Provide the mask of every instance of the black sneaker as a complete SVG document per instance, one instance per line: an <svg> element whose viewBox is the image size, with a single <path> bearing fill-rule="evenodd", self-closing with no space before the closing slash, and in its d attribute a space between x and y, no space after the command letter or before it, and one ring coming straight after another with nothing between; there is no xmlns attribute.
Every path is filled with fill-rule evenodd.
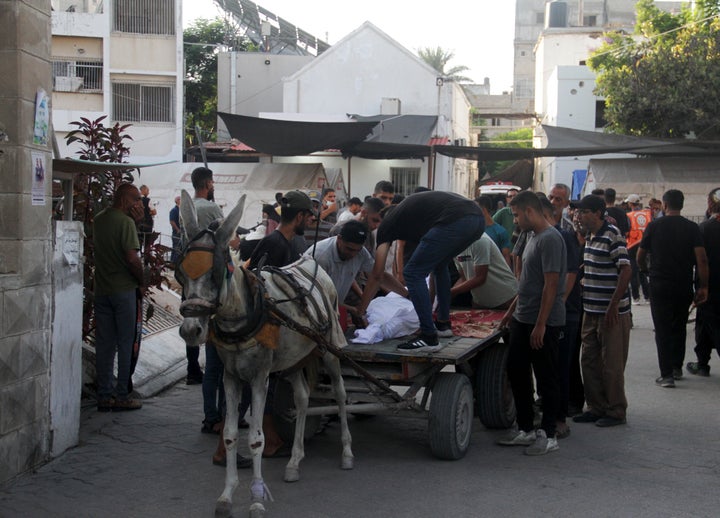
<svg viewBox="0 0 720 518"><path fill-rule="evenodd" d="M453 336L453 333L450 321L435 321L434 324L437 331L437 337L444 337L448 338Z"/></svg>
<svg viewBox="0 0 720 518"><path fill-rule="evenodd" d="M708 377L710 370L710 365L702 365L697 362L688 362L686 365L686 370L691 374L704 377Z"/></svg>
<svg viewBox="0 0 720 518"><path fill-rule="evenodd" d="M675 388L675 381L673 377L674 376L665 376L667 377L659 376L655 381L656 385L657 385L664 388Z"/></svg>
<svg viewBox="0 0 720 518"><path fill-rule="evenodd" d="M573 422L580 423L595 423L603 417L588 411L587 411L579 415L577 415L572 418Z"/></svg>
<svg viewBox="0 0 720 518"><path fill-rule="evenodd" d="M203 375L201 372L200 374L194 375L188 375L186 379L186 385L201 385L203 381Z"/></svg>
<svg viewBox="0 0 720 518"><path fill-rule="evenodd" d="M439 344L437 335L429 335L421 334L410 340L397 346L397 349L403 351L412 351L422 349L426 351L434 351L439 350L442 346Z"/></svg>
<svg viewBox="0 0 720 518"><path fill-rule="evenodd" d="M681 368L676 368L678 369L673 369L673 376L674 380L679 380L683 378L683 373Z"/></svg>
<svg viewBox="0 0 720 518"><path fill-rule="evenodd" d="M605 417L598 419L595 423L596 426L601 427L609 427L621 425L626 424L626 418L620 418L605 416Z"/></svg>

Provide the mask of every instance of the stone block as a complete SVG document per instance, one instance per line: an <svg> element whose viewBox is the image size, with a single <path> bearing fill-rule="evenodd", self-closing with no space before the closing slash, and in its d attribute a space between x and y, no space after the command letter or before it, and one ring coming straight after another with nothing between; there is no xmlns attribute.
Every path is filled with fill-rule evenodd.
<svg viewBox="0 0 720 518"><path fill-rule="evenodd" d="M45 182L45 205L32 205L32 198L30 194L22 195L20 205L21 238L25 240L30 239L35 239L47 241L49 243L52 236L51 208L52 204L50 192L51 181ZM46 253L45 262L49 260ZM25 260L33 260L26 256Z"/></svg>
<svg viewBox="0 0 720 518"><path fill-rule="evenodd" d="M0 436L28 425L36 420L37 410L35 392L36 394L35 378L31 378L0 388Z"/></svg>
<svg viewBox="0 0 720 518"><path fill-rule="evenodd" d="M21 185L23 183L19 173L18 155L25 153L20 153L22 149L15 146L4 146L0 148L0 192L5 194L20 193L22 190ZM30 185L30 179L28 179L28 185ZM0 55L0 60L3 58Z"/></svg>
<svg viewBox="0 0 720 518"><path fill-rule="evenodd" d="M0 1L0 48L14 50L18 48L18 29L17 25L18 11L18 6L19 2L13 1Z"/></svg>
<svg viewBox="0 0 720 518"><path fill-rule="evenodd" d="M19 273L20 265L22 242L18 240L4 239L0 241L0 275ZM6 287L8 283L8 280L3 278L0 282L0 286ZM2 231L3 225L0 225L0 234ZM0 204L2 203L2 195L0 195ZM2 214L2 207L0 206L0 214Z"/></svg>
<svg viewBox="0 0 720 518"><path fill-rule="evenodd" d="M50 285L39 285L5 292L5 311L3 315L3 328L7 337L44 329L50 329L50 312L51 300Z"/></svg>
<svg viewBox="0 0 720 518"><path fill-rule="evenodd" d="M35 467L48 460L49 446L49 420L47 416L33 422L19 430L17 438L18 462L18 468L19 472L25 472Z"/></svg>
<svg viewBox="0 0 720 518"><path fill-rule="evenodd" d="M32 99L24 99L12 98L4 100L0 104L0 127L4 127L10 143L23 146L32 146L35 108L35 96L33 95Z"/></svg>
<svg viewBox="0 0 720 518"><path fill-rule="evenodd" d="M21 335L19 345L17 363L17 375L19 379L44 376L48 375L50 352L50 330L29 333Z"/></svg>
<svg viewBox="0 0 720 518"><path fill-rule="evenodd" d="M19 80L21 73L19 69L20 54L16 49L6 46L0 45L0 59L0 63L3 63L4 73L0 75L0 96L9 100L18 97L19 87L20 89ZM2 30L0 27L0 42L5 39L2 34Z"/></svg>
<svg viewBox="0 0 720 518"><path fill-rule="evenodd" d="M22 48L25 52L33 54L37 56L49 58L50 54L51 36L51 14L49 2L41 0L32 0L24 2L16 2L19 6L15 22L17 26L17 34L22 40Z"/></svg>
<svg viewBox="0 0 720 518"><path fill-rule="evenodd" d="M49 58L49 53L44 55L44 58L26 52L18 54L18 74L16 79L17 97L34 102L36 97L37 88L41 86L50 96L52 93L52 64Z"/></svg>
<svg viewBox="0 0 720 518"><path fill-rule="evenodd" d="M17 445L18 443L19 431L15 431L7 434L0 434L0 482L8 481L19 473L19 466ZM0 414L2 410L0 407Z"/></svg>
<svg viewBox="0 0 720 518"><path fill-rule="evenodd" d="M19 381L21 341L23 337L19 336L14 336L0 339L0 378L5 386ZM0 408L0 413L3 411Z"/></svg>
<svg viewBox="0 0 720 518"><path fill-rule="evenodd" d="M0 193L0 239L16 239L20 238L20 210L21 198L14 194L8 194Z"/></svg>
<svg viewBox="0 0 720 518"><path fill-rule="evenodd" d="M51 241L35 240L22 242L22 253L24 258L22 266L22 283L27 286L40 284L44 284L50 282L50 270L51 266L50 259L51 250L50 252Z"/></svg>

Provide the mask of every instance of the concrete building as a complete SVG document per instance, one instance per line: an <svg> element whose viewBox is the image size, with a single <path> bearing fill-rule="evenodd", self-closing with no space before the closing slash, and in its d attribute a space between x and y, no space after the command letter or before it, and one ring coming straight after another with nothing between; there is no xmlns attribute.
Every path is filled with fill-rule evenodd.
<svg viewBox="0 0 720 518"><path fill-rule="evenodd" d="M183 41L181 0L148 0L140 2L89 0L52 0L52 102L54 127L62 157L73 156L77 148L65 146L64 136L75 127L69 123L83 117L94 119L107 115L104 125L111 126L116 122L133 125L126 131L134 139L129 142L131 163L181 162L183 149ZM171 233L167 216L173 202L169 195L153 187L165 176L178 176L177 166L167 165L143 170L135 183L150 186L151 199L161 203L157 206L156 229L167 235Z"/></svg>
<svg viewBox="0 0 720 518"><path fill-rule="evenodd" d="M272 112L277 99L269 99L268 108L261 110L262 115L272 118L320 121L347 120L347 114L369 115L430 115L438 118L434 136L443 141L466 143L470 141L469 120L470 105L460 85L438 76L436 71L371 23L367 22L330 48L282 80L282 109ZM371 193L375 183L380 180L392 180L406 193L418 185L427 185L429 167L434 167L436 189L469 193L476 178L467 161L438 156L434 166L427 160L386 160L344 159L337 153L325 153L308 157L272 158L276 162L323 162L326 171L342 170L347 182L348 170L352 169L351 196ZM275 88L277 77L270 72L274 66L291 66L278 56L260 55L236 56L238 65L248 66L250 70L265 69L269 83L266 88ZM230 99L229 65L219 68L219 99ZM226 104L239 113L252 114L250 104L240 102L249 92L238 89L236 94L237 102ZM263 89L259 84L252 88ZM241 76L246 71L238 69Z"/></svg>

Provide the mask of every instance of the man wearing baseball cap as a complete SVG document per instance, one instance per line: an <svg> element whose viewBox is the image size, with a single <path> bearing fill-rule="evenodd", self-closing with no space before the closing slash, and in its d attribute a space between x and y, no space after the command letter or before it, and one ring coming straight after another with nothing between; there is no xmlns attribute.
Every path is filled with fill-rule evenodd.
<svg viewBox="0 0 720 518"><path fill-rule="evenodd" d="M572 419L576 423L593 423L601 427L620 425L626 422L627 401L624 386L624 371L627 360L631 322L628 286L631 274L630 264L624 238L617 227L610 225L605 220L606 205L602 197L588 194L578 202L572 202L571 206L578 211L581 224L588 232L584 252L583 320L581 326L582 348L582 368L585 393L588 410Z"/></svg>

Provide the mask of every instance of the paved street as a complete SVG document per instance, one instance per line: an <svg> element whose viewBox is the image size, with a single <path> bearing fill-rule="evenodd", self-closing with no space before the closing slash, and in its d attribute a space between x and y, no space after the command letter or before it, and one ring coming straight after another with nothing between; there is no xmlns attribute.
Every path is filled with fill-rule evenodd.
<svg viewBox="0 0 720 518"><path fill-rule="evenodd" d="M713 356L711 378L688 377L677 383L677 389L662 389L653 385L658 372L648 306L637 307L627 371L628 425L607 429L571 423L572 436L560 442L560 450L543 457L524 457L522 449L498 447L493 443L499 432L486 431L476 419L471 449L461 461L438 461L429 454L425 421L384 416L362 421L351 420L356 467L354 471L340 471L340 440L336 423L308 442L299 482L290 485L281 481L286 458L264 461L264 475L276 502L268 504L268 517L407 517L538 516L717 517L720 500L717 490L720 479L720 451L718 407L720 396L720 361ZM224 469L210 465L216 437L199 433L202 416L200 387L181 384L147 401L139 412L99 414L89 407L83 413L80 445L47 465L0 488L0 517L88 517L111 516L136 517L210 517L223 484ZM234 516L247 516L249 471L241 471L241 485L235 494ZM695 359L690 345L687 359Z"/></svg>

